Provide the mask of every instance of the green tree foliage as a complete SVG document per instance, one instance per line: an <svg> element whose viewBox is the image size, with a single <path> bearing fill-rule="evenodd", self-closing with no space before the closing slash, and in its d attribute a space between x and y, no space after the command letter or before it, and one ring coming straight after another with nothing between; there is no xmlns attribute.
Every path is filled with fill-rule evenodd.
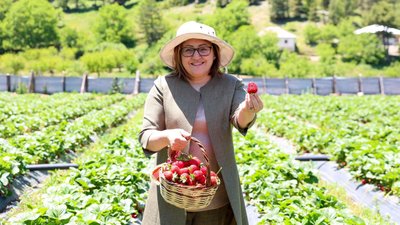
<svg viewBox="0 0 400 225"><path fill-rule="evenodd" d="M330 0L329 7L329 16L330 22L336 25L339 24L341 20L347 18L355 13L355 9L356 9L358 5L357 1L351 0Z"/></svg>
<svg viewBox="0 0 400 225"><path fill-rule="evenodd" d="M327 64L333 64L335 61L335 49L329 44L325 43L321 43L320 45L319 43L316 49L317 53L320 57L320 61Z"/></svg>
<svg viewBox="0 0 400 225"><path fill-rule="evenodd" d="M252 55L259 51L259 46L261 45L260 40L257 35L253 27L249 26L241 26L236 32L232 33L228 41L232 45L235 50L235 55L233 60L229 68L230 72L237 73L241 73L240 68L243 60L252 58Z"/></svg>
<svg viewBox="0 0 400 225"><path fill-rule="evenodd" d="M68 6L69 0L55 0L54 2L56 7L58 7L62 9L63 11L67 11L69 8Z"/></svg>
<svg viewBox="0 0 400 225"><path fill-rule="evenodd" d="M305 27L303 33L305 40L306 43L312 45L317 44L319 39L320 39L320 30L317 26L316 24L312 23L308 23Z"/></svg>
<svg viewBox="0 0 400 225"><path fill-rule="evenodd" d="M99 42L105 42L122 43L126 42L133 43L133 35L131 31L131 26L128 22L127 17L127 12L125 8L121 6L116 4L111 4L113 5L108 5L104 6L99 10L99 14L100 18L96 25L96 35L98 38Z"/></svg>
<svg viewBox="0 0 400 225"><path fill-rule="evenodd" d="M60 32L60 38L61 44L63 47L67 47L72 48L72 47L83 48L82 43L80 43L80 38L78 33L76 30L69 27L64 27Z"/></svg>
<svg viewBox="0 0 400 225"><path fill-rule="evenodd" d="M6 14L9 10L13 2L13 0L1 0L0 3L0 22L4 19Z"/></svg>
<svg viewBox="0 0 400 225"><path fill-rule="evenodd" d="M20 0L12 5L3 22L4 24L4 35L3 48L10 50L20 50L30 48L48 47L49 46L56 45L59 41L57 33L57 22L58 16L57 12L50 3L45 0L37 0L33 1L29 0Z"/></svg>
<svg viewBox="0 0 400 225"><path fill-rule="evenodd" d="M245 74L255 76L277 77L278 72L276 68L273 64L269 63L265 57L261 55L255 55L251 58L250 58L242 60L240 67L241 74Z"/></svg>
<svg viewBox="0 0 400 225"><path fill-rule="evenodd" d="M333 41L339 37L338 32L338 31L337 27L330 24L328 24L324 26L320 29L320 32L318 36L318 42L328 43L332 43Z"/></svg>
<svg viewBox="0 0 400 225"><path fill-rule="evenodd" d="M5 54L0 57L0 69L6 73L11 73L9 74L17 75L19 71L21 71L25 66L25 60L22 56L14 54Z"/></svg>
<svg viewBox="0 0 400 225"><path fill-rule="evenodd" d="M346 62L364 63L369 64L376 65L380 63L384 60L385 56L385 49L381 41L377 37L376 35L372 34L363 34L359 35L349 35L345 37L341 38L338 48L338 53L342 54L342 60Z"/></svg>
<svg viewBox="0 0 400 225"><path fill-rule="evenodd" d="M125 64L131 56L130 52L124 47L117 47L111 43L111 45L105 45L94 52L85 53L80 59L80 60L86 67L89 72L96 72L100 77L101 72L112 72L113 68L118 68L120 72L125 66Z"/></svg>
<svg viewBox="0 0 400 225"><path fill-rule="evenodd" d="M146 43L150 45L151 44L157 41L162 37L166 30L161 14L159 7L155 0L143 0L139 3L138 12L138 23L139 27L145 38Z"/></svg>
<svg viewBox="0 0 400 225"><path fill-rule="evenodd" d="M250 18L249 14L247 10L248 2L244 0L234 0L224 8L217 8L214 14L210 16L205 19L205 23L212 27L216 30L217 34L220 38L225 39L231 34L240 28L241 26L250 25Z"/></svg>
<svg viewBox="0 0 400 225"><path fill-rule="evenodd" d="M229 41L235 49L235 56L232 63L229 67L229 71L235 73L243 74L260 75L264 75L268 74L272 71L273 73L273 68L277 63L279 58L280 52L277 46L278 39L275 34L269 34L259 37L256 33L253 27L248 25L246 26L242 26L235 32L230 35Z"/></svg>
<svg viewBox="0 0 400 225"><path fill-rule="evenodd" d="M396 18L400 15L395 13L395 5L385 1L381 1L371 7L371 9L364 14L363 19L364 25L378 24L387 26L391 27L395 27L396 25Z"/></svg>
<svg viewBox="0 0 400 225"><path fill-rule="evenodd" d="M290 0L289 2L290 12L292 13L290 13L293 18L302 19L306 18L306 8L304 4L303 5L303 0Z"/></svg>
<svg viewBox="0 0 400 225"><path fill-rule="evenodd" d="M277 20L289 18L289 4L288 0L271 0L270 2L271 6L270 11L270 17L271 21L277 21Z"/></svg>
<svg viewBox="0 0 400 225"><path fill-rule="evenodd" d="M331 0L329 4L329 18L330 22L336 25L340 22L340 20L346 16L345 11L346 13L345 5L343 0Z"/></svg>
<svg viewBox="0 0 400 225"><path fill-rule="evenodd" d="M280 71L281 77L298 78L305 77L309 77L310 75L310 71L312 70L312 66L310 62L310 61L305 58L294 53L289 52L285 50L282 54L280 60Z"/></svg>

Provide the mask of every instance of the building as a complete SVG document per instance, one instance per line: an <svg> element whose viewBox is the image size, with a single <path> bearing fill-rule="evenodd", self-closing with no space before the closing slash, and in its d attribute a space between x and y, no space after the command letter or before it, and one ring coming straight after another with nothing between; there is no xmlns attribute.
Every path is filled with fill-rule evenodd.
<svg viewBox="0 0 400 225"><path fill-rule="evenodd" d="M277 36L279 40L278 45L281 49L287 49L291 51L295 51L296 49L296 35L285 30L280 27L272 26L274 27L267 27L258 33L260 36L264 35L268 32L271 32L276 33Z"/></svg>
<svg viewBox="0 0 400 225"><path fill-rule="evenodd" d="M389 56L390 55L399 55L399 51L400 35L400 30L395 28L388 27L383 25L374 24L355 30L354 33L355 34L372 33L377 34L381 33L379 34L385 33L389 35L386 38L382 38L385 36L380 35L383 40L383 44L387 47Z"/></svg>

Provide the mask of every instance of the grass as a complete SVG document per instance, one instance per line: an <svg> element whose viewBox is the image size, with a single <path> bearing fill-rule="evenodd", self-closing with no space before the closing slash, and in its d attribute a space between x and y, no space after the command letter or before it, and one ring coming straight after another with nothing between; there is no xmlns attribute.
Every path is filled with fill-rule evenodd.
<svg viewBox="0 0 400 225"><path fill-rule="evenodd" d="M255 28L257 32L261 31L265 27L273 25L270 20L269 10L269 6L268 1L262 1L259 5L255 5L249 6L248 10L249 14L251 17L251 23Z"/></svg>

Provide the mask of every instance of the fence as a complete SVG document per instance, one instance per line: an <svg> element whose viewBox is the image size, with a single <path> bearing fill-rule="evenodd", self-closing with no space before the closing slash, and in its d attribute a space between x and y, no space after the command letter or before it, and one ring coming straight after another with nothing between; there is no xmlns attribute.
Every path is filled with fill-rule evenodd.
<svg viewBox="0 0 400 225"><path fill-rule="evenodd" d="M400 95L400 78L368 77L338 77L337 76L324 78L265 78L242 78L245 85L249 82L253 82L257 83L260 93L273 95L310 93L318 95L326 95L335 94L342 95L363 93L369 95L379 94L384 95ZM86 74L81 77L58 77L36 76L33 74L26 76L0 75L0 91L16 92L21 87L25 88L27 92L51 94L59 92L88 92L105 93L118 92L126 94L133 94L141 92L148 92L152 86L155 78L140 78L138 71L135 78L96 78L88 77Z"/></svg>

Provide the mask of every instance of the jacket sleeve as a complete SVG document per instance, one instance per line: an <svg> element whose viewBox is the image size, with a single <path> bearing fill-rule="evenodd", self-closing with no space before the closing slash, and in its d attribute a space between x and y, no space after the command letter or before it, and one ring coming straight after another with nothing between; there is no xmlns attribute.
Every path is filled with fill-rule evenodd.
<svg viewBox="0 0 400 225"><path fill-rule="evenodd" d="M240 127L237 120L238 115L239 111L239 106L245 99L246 94L246 90L244 89L244 85L242 81L238 79L237 81L236 81L234 94L232 102L231 111L231 122L236 129L243 135L246 135L249 128L255 123L257 116L257 114L254 118L248 125L247 127L243 128Z"/></svg>
<svg viewBox="0 0 400 225"><path fill-rule="evenodd" d="M164 78L157 78L154 82L153 86L149 92L144 106L144 114L143 118L142 129L139 135L139 142L140 142L144 152L148 156L149 156L157 152L147 150L148 141L150 137L155 130L165 130L165 120L164 105L163 92L161 84L161 80Z"/></svg>

